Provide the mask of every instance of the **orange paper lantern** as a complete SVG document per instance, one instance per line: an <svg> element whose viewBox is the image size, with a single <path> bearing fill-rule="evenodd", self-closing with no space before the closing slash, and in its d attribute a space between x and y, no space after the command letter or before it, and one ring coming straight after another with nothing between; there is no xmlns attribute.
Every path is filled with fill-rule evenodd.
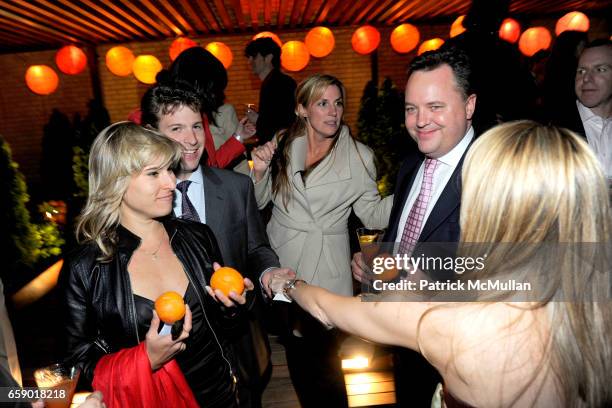
<svg viewBox="0 0 612 408"><path fill-rule="evenodd" d="M331 53L335 45L335 39L331 30L326 27L319 26L314 28L309 31L305 38L305 43L311 55L318 58L325 57Z"/></svg>
<svg viewBox="0 0 612 408"><path fill-rule="evenodd" d="M585 32L589 30L590 24L589 19L583 12L574 11L566 14L558 20L555 29L555 33L557 36L563 32L568 30L579 31Z"/></svg>
<svg viewBox="0 0 612 408"><path fill-rule="evenodd" d="M452 38L459 35L464 32L466 31L466 30L462 23L463 23L465 16L466 15L461 15L455 20L451 26L450 33L450 37Z"/></svg>
<svg viewBox="0 0 612 408"><path fill-rule="evenodd" d="M46 65L33 65L27 69L25 77L26 84L31 91L40 95L47 95L52 93L57 89L59 82L58 76L52 68Z"/></svg>
<svg viewBox="0 0 612 408"><path fill-rule="evenodd" d="M550 47L552 39L550 32L544 27L533 27L528 29L520 36L519 43L519 49L525 56L530 57L537 53L538 51L547 49Z"/></svg>
<svg viewBox="0 0 612 408"><path fill-rule="evenodd" d="M417 45L420 39L420 34L417 28L410 24L406 23L398 26L392 31L390 39L391 45L394 50L399 53L407 53L413 50Z"/></svg>
<svg viewBox="0 0 612 408"><path fill-rule="evenodd" d="M416 55L420 55L424 53L424 52L437 50L439 48L444 44L444 40L440 38L435 38L424 41L421 45L420 45Z"/></svg>
<svg viewBox="0 0 612 408"><path fill-rule="evenodd" d="M288 41L281 47L281 64L287 71L299 71L306 67L309 62L310 56L308 49L304 43L300 41Z"/></svg>
<svg viewBox="0 0 612 408"><path fill-rule="evenodd" d="M108 50L106 54L106 65L109 70L115 75L120 76L126 76L131 74L135 57L131 50L123 46L116 46Z"/></svg>
<svg viewBox="0 0 612 408"><path fill-rule="evenodd" d="M503 20L500 26L499 34L499 38L504 40L513 44L517 42L520 36L521 27L519 23L515 20L511 18L507 18Z"/></svg>
<svg viewBox="0 0 612 408"><path fill-rule="evenodd" d="M280 47L282 47L282 41L281 41L279 36L271 32L267 31L264 31L257 34L252 37L252 40L255 40L259 38L263 38L268 37L273 39L279 46Z"/></svg>
<svg viewBox="0 0 612 408"><path fill-rule="evenodd" d="M172 62L185 50L199 45L194 41L189 38L185 37L179 37L174 40L170 46L169 51L169 55Z"/></svg>
<svg viewBox="0 0 612 408"><path fill-rule="evenodd" d="M156 76L158 72L162 70L162 65L156 57L152 55L142 55L137 57L134 61L133 66L133 72L135 77L141 82L148 84L154 84L156 81Z"/></svg>
<svg viewBox="0 0 612 408"><path fill-rule="evenodd" d="M81 73L87 67L87 57L83 50L73 45L69 45L62 48L56 53L55 62L60 71L66 74L73 75Z"/></svg>
<svg viewBox="0 0 612 408"><path fill-rule="evenodd" d="M352 46L355 51L360 54L365 55L369 54L377 49L380 43L380 34L378 30L371 26L367 25L359 28L354 32L351 40Z"/></svg>
<svg viewBox="0 0 612 408"><path fill-rule="evenodd" d="M222 42L212 42L207 44L205 48L207 50L215 56L223 65L227 69L231 64L233 60L233 54L231 50L227 45Z"/></svg>

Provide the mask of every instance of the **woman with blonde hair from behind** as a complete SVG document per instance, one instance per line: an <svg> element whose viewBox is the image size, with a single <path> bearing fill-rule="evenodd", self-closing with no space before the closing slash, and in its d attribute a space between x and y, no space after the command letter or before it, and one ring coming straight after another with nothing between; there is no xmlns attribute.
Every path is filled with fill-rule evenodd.
<svg viewBox="0 0 612 408"><path fill-rule="evenodd" d="M458 282L513 279L533 284L526 297L515 290L475 291L476 301L421 301L412 293L399 302L388 301L384 295L375 302L339 296L301 281L272 281L274 291L283 291L303 308L324 323L379 343L398 345L418 350L438 369L444 380L444 389L438 394L447 406L503 407L608 407L612 405L612 391L609 380L612 369L612 304L610 300L610 250L611 216L608 190L602 169L586 143L570 131L526 121L519 121L498 126L483 134L470 149L463 170L460 256L488 253L484 268L458 275Z"/></svg>

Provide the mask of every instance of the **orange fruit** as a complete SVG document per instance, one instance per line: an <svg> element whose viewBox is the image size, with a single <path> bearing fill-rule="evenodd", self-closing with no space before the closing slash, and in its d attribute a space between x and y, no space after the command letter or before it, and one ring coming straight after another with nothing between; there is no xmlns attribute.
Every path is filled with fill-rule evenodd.
<svg viewBox="0 0 612 408"><path fill-rule="evenodd" d="M242 294L244 290L244 280L241 274L236 270L230 267L222 267L213 273L210 283L211 288L215 290L218 289L222 291L227 297L231 291L233 291L237 294Z"/></svg>
<svg viewBox="0 0 612 408"><path fill-rule="evenodd" d="M179 293L172 291L168 291L159 296L155 302L155 309L161 321L167 324L171 324L182 319L185 315L186 309L184 301L182 297Z"/></svg>

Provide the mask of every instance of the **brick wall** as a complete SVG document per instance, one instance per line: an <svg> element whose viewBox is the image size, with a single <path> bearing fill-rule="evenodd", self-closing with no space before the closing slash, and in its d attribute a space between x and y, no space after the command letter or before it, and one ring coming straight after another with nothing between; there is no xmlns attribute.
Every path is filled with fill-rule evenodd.
<svg viewBox="0 0 612 408"><path fill-rule="evenodd" d="M371 57L357 54L351 47L351 36L356 27L333 28L336 44L331 54L324 58L312 58L306 68L299 72L287 72L298 82L314 73L329 73L338 77L347 87L347 107L344 119L355 129L360 98L366 83L371 77ZM234 59L228 70L229 83L226 92L227 100L235 106L239 115L244 114L245 104L258 102L259 89L261 82L251 71L244 54L244 49L252 35L232 35L209 37L193 37L200 44L205 45L211 41L222 41L231 48ZM148 87L134 80L132 76L121 78L115 76L104 67L104 54L115 44L98 47L101 80L106 105L113 121L125 119L131 110L138 106L140 99ZM391 29L381 29L381 44L378 50L379 78L390 76L399 87L403 87L407 65L415 53L400 55L392 50L389 43ZM168 66L170 62L168 51L171 40L156 42L123 44L132 49L135 55L152 54L159 58L163 66ZM447 36L448 25L423 27L421 31L424 39L435 36ZM296 30L279 33L282 41L304 40L305 32Z"/></svg>
<svg viewBox="0 0 612 408"><path fill-rule="evenodd" d="M59 73L60 83L57 93L47 96L36 96L28 90L24 82L25 69L32 64L47 64L55 67L54 60L55 51L47 51L5 55L0 55L0 72L4 81L0 99L0 132L10 143L16 160L30 181L36 183L39 179L39 162L41 154L42 129L54 107L71 116L76 113L85 114L87 102L92 96L92 91L89 70L75 77ZM370 56L362 56L353 51L350 42L355 27L333 28L336 44L332 54L322 59L312 58L308 66L302 71L290 74L297 82L316 72L331 73L340 78L346 86L348 98L345 115L346 122L355 130L360 98L365 85L371 76ZM228 102L234 104L239 115L244 114L244 104L257 103L260 81L251 72L242 51L252 34L240 34L193 38L202 45L212 41L224 41L233 52L233 62L228 70L229 84L226 93ZM148 86L140 83L131 75L127 77L118 77L110 73L105 65L106 50L117 44L109 44L96 47L97 58L104 101L113 121L124 120L132 109L138 107L140 99ZM403 89L406 69L415 52L401 55L393 51L389 43L391 28L381 28L381 44L378 50L379 79L390 76L398 88ZM159 58L164 66L170 65L168 50L171 40L122 44L132 49L135 55L152 54ZM435 37L448 38L449 24L419 25L422 40ZM606 20L591 18L590 38L610 35ZM306 32L299 30L276 31L283 41L304 39ZM530 25L544 25L554 30L555 19L534 20Z"/></svg>
<svg viewBox="0 0 612 408"><path fill-rule="evenodd" d="M0 70L2 82L2 90L0 94L0 133L10 144L14 158L29 181L38 182L39 178L39 164L41 157L43 128L49 119L52 111L55 107L71 118L77 113L84 115L87 111L87 103L92 97L92 91L90 74L88 69L78 75L66 75L60 72L55 65L55 57L56 51L50 51L0 55ZM25 73L29 65L49 64L59 75L59 86L53 94L45 96L36 95L28 89L25 83Z"/></svg>

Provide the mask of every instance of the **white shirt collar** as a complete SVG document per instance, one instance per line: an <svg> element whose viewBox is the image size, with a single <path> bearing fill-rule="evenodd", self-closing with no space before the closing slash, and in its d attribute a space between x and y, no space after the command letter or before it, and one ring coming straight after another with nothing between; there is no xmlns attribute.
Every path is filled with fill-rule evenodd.
<svg viewBox="0 0 612 408"><path fill-rule="evenodd" d="M188 178L189 181L191 181L196 184L202 185L203 183L203 177L202 168L203 167L199 166L196 170L192 172Z"/></svg>
<svg viewBox="0 0 612 408"><path fill-rule="evenodd" d="M578 100L576 100L576 102L579 114L581 118L582 122L586 122L595 118L599 118L599 116L595 114L592 110L584 105Z"/></svg>
<svg viewBox="0 0 612 408"><path fill-rule="evenodd" d="M449 166L456 167L464 153L467 149L474 137L474 131L471 125L467 132L457 145L447 153L439 158L437 159L441 162Z"/></svg>

